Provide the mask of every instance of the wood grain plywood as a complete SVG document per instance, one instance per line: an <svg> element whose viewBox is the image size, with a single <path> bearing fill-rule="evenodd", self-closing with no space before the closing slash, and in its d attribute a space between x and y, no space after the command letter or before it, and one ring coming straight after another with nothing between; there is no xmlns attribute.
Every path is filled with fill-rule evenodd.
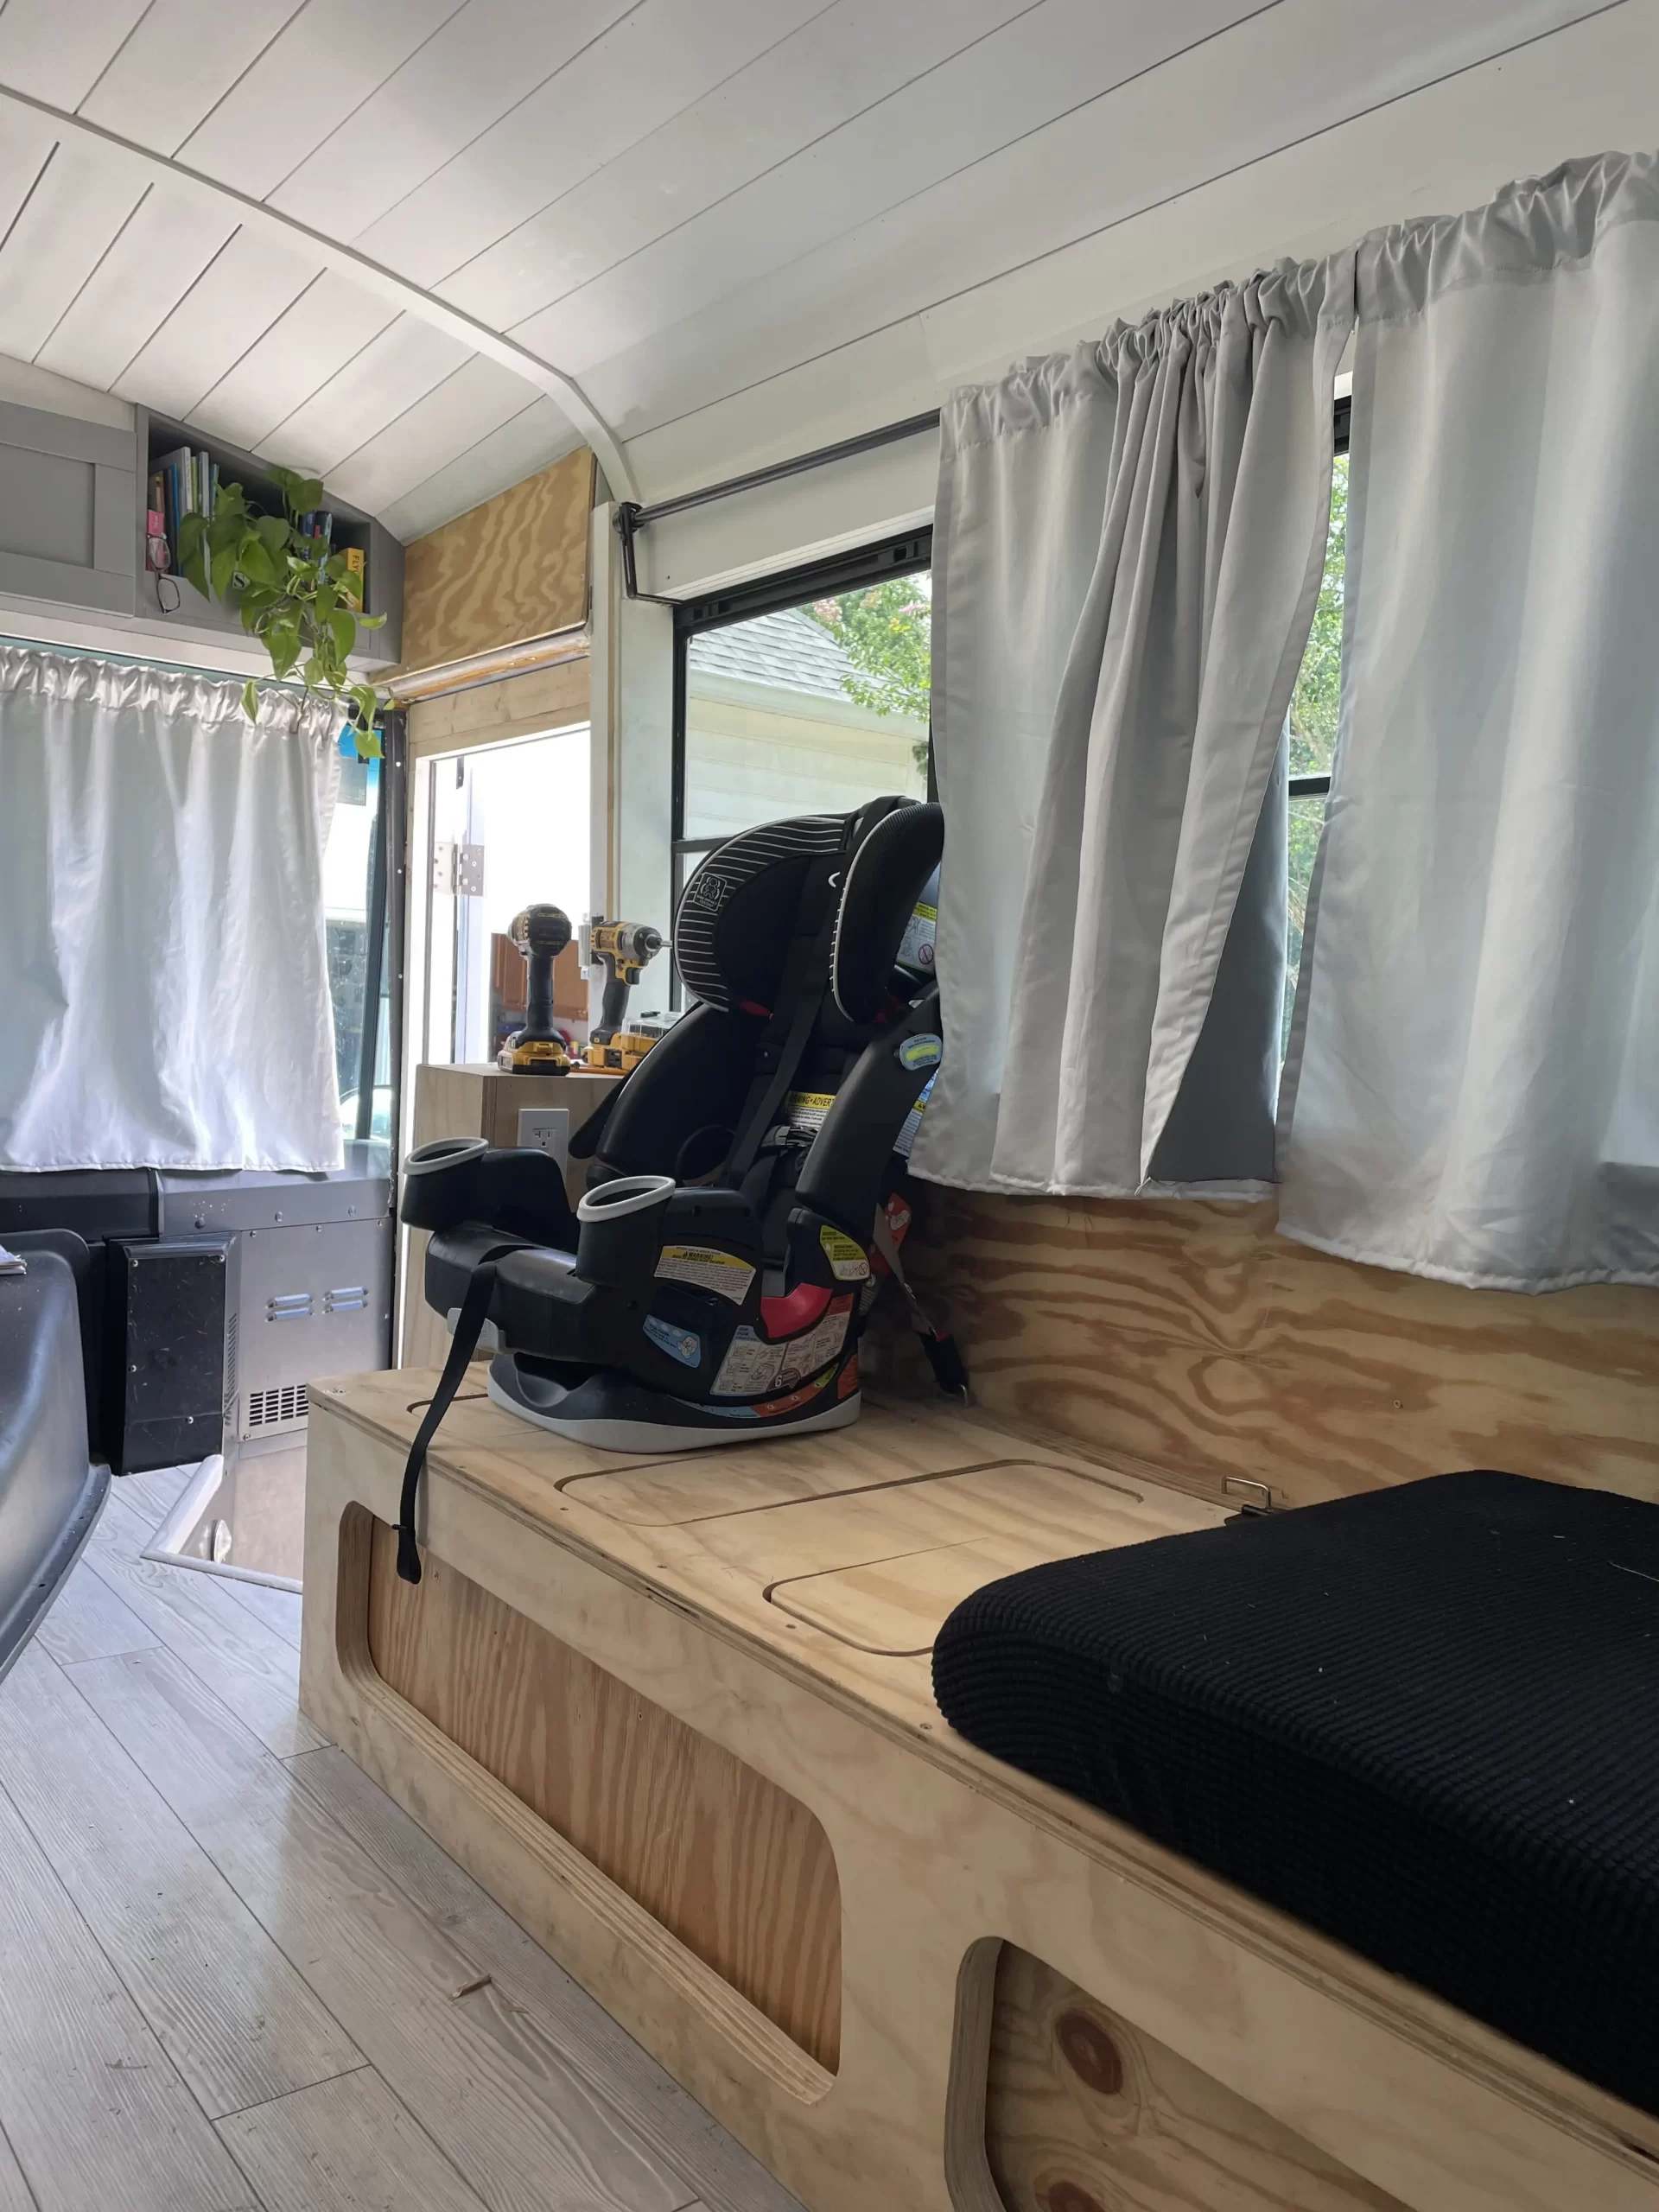
<svg viewBox="0 0 1659 2212"><path fill-rule="evenodd" d="M1397 2201L1344 2168L1298 2135L1087 1996L1055 1969L1012 1944L1004 1944L997 1964L986 2101L986 2152L1006 2212L1403 2212Z"/></svg>
<svg viewBox="0 0 1659 2212"><path fill-rule="evenodd" d="M397 1578L395 1529L375 1522L369 1588L369 1648L380 1677L832 2074L839 2055L841 1903L834 1857L818 1821L771 1783L429 1553L418 1587Z"/></svg>
<svg viewBox="0 0 1659 2212"><path fill-rule="evenodd" d="M840 2037L835 2076L379 1675L367 1651L373 1520L392 1521L416 1414L397 1400L416 1378L375 1375L315 1385L309 1486L302 1691L308 1713L448 1850L814 2212L1007 2212L988 2163L986 2107L996 1966L1003 1941L1037 1960L1060 1960L1076 1986L1247 2109L1205 2101L1214 2134L1198 2150L1221 2165L1217 2205L1259 2212L1215 2137L1268 2121L1290 2138L1283 2212L1656 2212L1659 2126L1088 1808L982 1754L940 1724L924 1654L868 1653L770 1603L765 1578L792 1551L804 1573L840 1560L874 1564L863 1524L848 1546L823 1516L884 1515L928 1492L953 1497L950 1534L991 1544L1014 1517L987 1481L1028 1448L974 1414L926 1414L975 1441L976 1471L666 1525L631 1524L573 1501L570 1476L597 1471L593 1456L478 1402L461 1406L435 1441L422 1510L423 1549L809 1811L831 1840L843 1910ZM1098 1510L1152 1518L1158 1486L1131 1476ZM1094 2199L1103 2212L1169 2212L1128 2188ZM912 1427L872 1406L867 1433ZM1041 2212L1091 2212L1050 2188ZM1074 1451L1073 1475L1118 1477ZM1329 2193L1355 2175L1374 2193ZM1174 1491L1170 1512L1206 1504ZM843 1437L817 1440L832 1463Z"/></svg>
<svg viewBox="0 0 1659 2212"><path fill-rule="evenodd" d="M1463 1287L1347 1262L1276 1236L1273 1205L1033 1199L960 1192L918 1184L906 1267L949 1312L970 1372L976 1402L994 1417L1210 1487L1236 1476L1268 1485L1277 1503L1295 1504L1458 1469L1486 1466L1659 1498L1659 1294L1635 1287L1592 1287L1536 1297ZM906 1331L880 1308L867 1371L919 1390L930 1388Z"/></svg>
<svg viewBox="0 0 1659 2212"><path fill-rule="evenodd" d="M584 623L588 618L590 514L593 504L594 462L590 451L582 448L409 545L406 555L403 648L405 667L413 670L444 664Z"/></svg>
<svg viewBox="0 0 1659 2212"><path fill-rule="evenodd" d="M543 666L484 681L468 682L464 687L413 700L408 706L409 740L413 758L457 753L585 725L591 715L590 664L585 648Z"/></svg>

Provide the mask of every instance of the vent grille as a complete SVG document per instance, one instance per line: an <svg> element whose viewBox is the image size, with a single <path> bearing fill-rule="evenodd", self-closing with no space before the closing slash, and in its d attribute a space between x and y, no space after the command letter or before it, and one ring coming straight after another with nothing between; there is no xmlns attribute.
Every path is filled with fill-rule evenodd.
<svg viewBox="0 0 1659 2212"><path fill-rule="evenodd" d="M233 1307L228 1317L226 1342L225 1370L225 1395L227 1402L233 1400L237 1388L239 1335L239 1315Z"/></svg>
<svg viewBox="0 0 1659 2212"><path fill-rule="evenodd" d="M305 1384L293 1384L249 1391L247 1422L248 1432L305 1421L308 1414L308 1395Z"/></svg>

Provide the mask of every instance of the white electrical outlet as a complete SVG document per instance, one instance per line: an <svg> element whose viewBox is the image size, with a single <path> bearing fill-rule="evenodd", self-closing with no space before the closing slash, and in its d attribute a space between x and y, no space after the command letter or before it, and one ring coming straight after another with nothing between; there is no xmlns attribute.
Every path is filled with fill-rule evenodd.
<svg viewBox="0 0 1659 2212"><path fill-rule="evenodd" d="M569 1108L523 1107L518 1109L518 1147L535 1148L546 1152L556 1160L562 1173L568 1167L570 1112Z"/></svg>

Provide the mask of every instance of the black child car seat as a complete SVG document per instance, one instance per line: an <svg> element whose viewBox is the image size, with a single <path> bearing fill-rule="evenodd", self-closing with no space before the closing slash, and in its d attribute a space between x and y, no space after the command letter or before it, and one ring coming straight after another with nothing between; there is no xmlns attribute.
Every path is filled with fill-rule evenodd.
<svg viewBox="0 0 1659 2212"><path fill-rule="evenodd" d="M537 1426L609 1449L666 1452L844 1426L860 1409L856 1343L876 1290L874 1260L903 1278L886 1216L921 1097L942 1058L929 891L942 855L940 809L885 797L847 815L800 817L745 830L709 855L684 888L673 935L680 973L696 1001L580 1134L572 1150L598 1156L574 1217L556 1163L538 1151L487 1150L482 1140L449 1140L420 1148L407 1160L401 1218L432 1233L424 1271L427 1302L454 1319L454 1344L407 1465L400 1529L399 1573L421 1578L412 1516L424 1453L486 1325L500 1344L487 1383L493 1402ZM943 1388L966 1390L957 1353L911 1300L912 1314Z"/></svg>

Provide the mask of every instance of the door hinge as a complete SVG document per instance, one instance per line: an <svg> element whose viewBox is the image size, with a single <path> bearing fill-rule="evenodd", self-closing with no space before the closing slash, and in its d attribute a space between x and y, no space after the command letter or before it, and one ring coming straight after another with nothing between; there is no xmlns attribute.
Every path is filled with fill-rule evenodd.
<svg viewBox="0 0 1659 2212"><path fill-rule="evenodd" d="M483 894L485 849L482 845L441 840L434 848L432 888L435 893L456 896L480 896Z"/></svg>

